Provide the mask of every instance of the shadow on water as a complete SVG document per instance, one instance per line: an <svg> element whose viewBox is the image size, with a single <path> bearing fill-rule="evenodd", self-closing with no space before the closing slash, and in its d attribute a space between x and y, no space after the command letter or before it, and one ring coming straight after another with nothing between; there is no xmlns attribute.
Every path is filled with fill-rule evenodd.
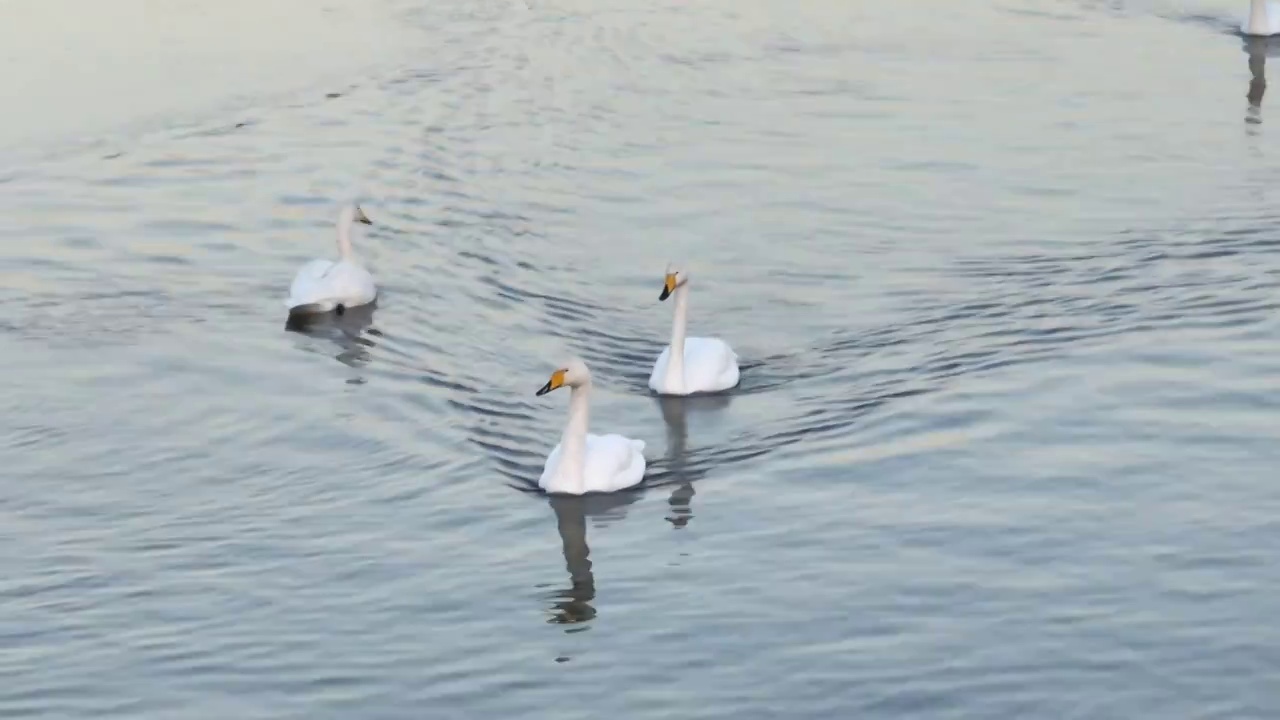
<svg viewBox="0 0 1280 720"><path fill-rule="evenodd" d="M548 623L567 625L580 625L594 619L597 613L592 603L595 597L595 581L587 538L587 519L595 520L598 528L625 517L628 507L642 498L640 493L628 492L605 495L571 496L546 496L555 515L564 558L569 576L569 586L546 593L544 599L550 602ZM567 632L578 632L589 628L584 626L568 629Z"/></svg>
<svg viewBox="0 0 1280 720"><path fill-rule="evenodd" d="M1261 103L1266 90L1265 66L1267 58L1276 56L1280 51L1280 37L1272 36L1251 36L1244 33L1241 26L1247 15L1243 14L1236 17L1225 17L1197 14L1189 14L1172 17L1176 20L1202 26L1221 34L1235 37L1241 39L1243 52L1247 55L1250 77L1246 97L1248 101L1245 122L1250 125L1258 125L1262 123L1261 112ZM1241 0L1247 14L1248 4Z"/></svg>
<svg viewBox="0 0 1280 720"><path fill-rule="evenodd" d="M1248 58L1248 66L1250 73L1250 80L1246 96L1249 104L1245 120L1248 124L1257 125L1262 123L1261 104L1267 85L1265 72L1267 58L1280 54L1280 38L1272 37L1254 37L1241 35L1242 47Z"/></svg>
<svg viewBox="0 0 1280 720"><path fill-rule="evenodd" d="M579 625L595 618L597 613L592 603L595 596L595 582L587 539L587 521L591 518L599 528L625 517L628 508L643 497L642 490L602 495L571 496L551 495L546 497L555 515L569 578L568 587L549 593L545 598L551 602L549 623ZM732 402L731 396L718 395L691 398L655 397L667 431L666 454L649 467L660 466L646 475L646 487L672 486L668 502L670 513L666 518L676 530L686 527L692 518L691 503L695 494L694 482L706 474L710 464L690 460L688 449L688 418L690 414L717 413L726 410ZM572 632L587 629L583 627L568 630Z"/></svg>
<svg viewBox="0 0 1280 720"><path fill-rule="evenodd" d="M733 396L723 395L686 398L653 398L666 426L666 448L662 457L651 459L643 485L633 490L614 493L573 496L544 494L535 484L544 458L534 449L531 407L522 400L511 399L501 407L486 406L482 396L473 396L468 408L488 418L493 422L473 424L471 442L484 450L507 480L510 487L547 500L555 516L569 579L568 585L543 595L549 603L550 623L579 626L597 617L593 602L596 590L587 535L588 519L598 528L625 517L629 507L643 498L647 492L670 486L668 522L677 530L686 527L692 518L691 501L695 494L694 484L713 468L761 453L708 448L689 450L689 416L727 411ZM586 626L570 628L569 632L585 631Z"/></svg>
<svg viewBox="0 0 1280 720"><path fill-rule="evenodd" d="M1181 22L1201 26L1220 34L1245 38L1250 37L1243 33L1242 26L1247 19L1248 5L1248 0L1238 0L1242 4L1235 6L1245 12L1232 15L1210 15L1197 12L1185 13L1178 12L1166 13L1155 13L1160 17L1177 22Z"/></svg>
<svg viewBox="0 0 1280 720"><path fill-rule="evenodd" d="M647 482L653 485L673 486L668 501L670 512L666 519L677 529L685 528L693 518L691 506L692 500L696 493L693 483L706 475L712 466L707 458L690 458L688 420L690 414L716 414L726 412L734 399L731 394L691 397L655 397L654 401L660 410L666 431L666 451L663 457L655 460L650 466Z"/></svg>
<svg viewBox="0 0 1280 720"><path fill-rule="evenodd" d="M339 362L356 369L364 367L371 359L370 349L376 347L377 343L373 338L381 337L382 333L372 326L376 304L347 309L341 316L335 313L313 314L292 314L286 319L285 330L312 338L331 341L340 349L334 356Z"/></svg>

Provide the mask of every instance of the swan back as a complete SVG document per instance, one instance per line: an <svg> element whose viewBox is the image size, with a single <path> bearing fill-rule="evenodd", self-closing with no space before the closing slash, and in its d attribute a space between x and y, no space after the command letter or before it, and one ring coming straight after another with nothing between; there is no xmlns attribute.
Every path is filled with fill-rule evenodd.
<svg viewBox="0 0 1280 720"><path fill-rule="evenodd" d="M343 207L339 214L337 228L338 260L314 259L300 268L293 279L285 305L293 312L323 313L339 307L355 307L373 302L377 296L376 285L370 273L355 260L351 245L351 231L354 223L372 225L371 221L358 204L351 204Z"/></svg>
<svg viewBox="0 0 1280 720"><path fill-rule="evenodd" d="M723 339L712 337L687 337L683 346L683 361L680 376L674 379L667 376L671 357L671 345L664 348L655 362L648 381L649 388L660 394L681 395L723 391L737 386L740 380L740 371L737 354Z"/></svg>
<svg viewBox="0 0 1280 720"><path fill-rule="evenodd" d="M628 438L618 434L597 435L588 433L585 438L585 448L581 481L576 478L562 466L562 454L563 442L557 444L549 454L538 482L539 487L548 493L577 494L592 492L608 493L633 487L642 481L647 464L643 454L646 445L643 440Z"/></svg>

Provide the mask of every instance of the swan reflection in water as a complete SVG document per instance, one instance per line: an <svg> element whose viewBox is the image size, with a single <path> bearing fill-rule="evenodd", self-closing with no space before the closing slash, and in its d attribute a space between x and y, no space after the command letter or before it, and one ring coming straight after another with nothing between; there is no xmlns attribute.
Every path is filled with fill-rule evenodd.
<svg viewBox="0 0 1280 720"><path fill-rule="evenodd" d="M732 396L727 394L710 395L677 397L671 396L660 396L656 399L666 427L667 452L661 462L663 466L658 474L667 483L675 484L668 501L672 513L666 518L677 529L685 528L692 519L691 501L696 494L692 482L706 473L706 468L691 460L688 448L688 417L690 413L698 414L723 411L729 406Z"/></svg>
<svg viewBox="0 0 1280 720"><path fill-rule="evenodd" d="M378 344L371 338L381 337L381 332L372 326L375 303L348 309L341 315L333 313L306 315L290 315L285 326L285 330L314 338L330 340L341 349L334 357L340 362L353 368L364 367L372 359L369 350Z"/></svg>
<svg viewBox="0 0 1280 720"><path fill-rule="evenodd" d="M1247 124L1256 125L1261 124L1261 103L1266 90L1265 66L1267 58L1280 53L1280 36L1243 36L1242 47L1248 57L1248 66L1250 73L1250 80L1246 96L1249 104L1245 120Z"/></svg>
<svg viewBox="0 0 1280 720"><path fill-rule="evenodd" d="M587 538L588 518L596 528L602 528L626 516L628 508L642 498L644 490L579 496L552 495L547 498L556 520L569 580L568 588L550 592L547 597L551 602L549 623L578 626L595 618L597 613L592 603L595 597L595 581ZM690 505L695 492L692 483L707 472L703 464L691 460L688 454L688 414L722 410L730 404L730 395L709 395L684 397L661 397L657 399L667 431L667 453L652 465L656 470L645 479L650 488L674 486L667 501L672 511L666 518L677 530L686 527L692 518ZM585 630L584 626L567 630L573 632Z"/></svg>
<svg viewBox="0 0 1280 720"><path fill-rule="evenodd" d="M585 623L597 615L592 603L595 596L595 583L586 535L588 518L595 520L596 527L605 527L611 522L625 517L627 507L641 498L641 491L624 491L617 493L577 496L562 495L548 496L549 503L555 515L570 583L568 588L551 592L546 597L552 601L550 623L570 625ZM586 626L567 630L571 632L585 630Z"/></svg>

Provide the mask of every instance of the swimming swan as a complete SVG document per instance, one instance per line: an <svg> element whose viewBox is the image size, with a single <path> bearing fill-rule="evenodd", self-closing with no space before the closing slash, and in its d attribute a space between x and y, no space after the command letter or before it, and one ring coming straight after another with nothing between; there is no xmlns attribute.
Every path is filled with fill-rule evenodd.
<svg viewBox="0 0 1280 720"><path fill-rule="evenodd" d="M1267 36L1280 34L1280 2L1273 0L1251 0L1249 15L1240 28L1243 34L1256 36Z"/></svg>
<svg viewBox="0 0 1280 720"><path fill-rule="evenodd" d="M643 453L645 442L616 434L600 435L588 434L589 396L592 385L591 374L582 360L574 358L552 373L548 382L535 393L539 397L565 385L571 387L569 418L560 441L548 455L538 485L547 492L578 495L590 492L612 492L634 486L642 480L646 465Z"/></svg>
<svg viewBox="0 0 1280 720"><path fill-rule="evenodd" d="M285 302L291 314L308 313L325 313L335 309L340 315L348 308L364 305L374 301L378 291L371 275L354 257L351 245L351 234L353 223L372 224L359 205L348 205L341 211L337 225L339 258L337 262L325 259L315 259L304 265L297 273L291 285L289 295Z"/></svg>
<svg viewBox="0 0 1280 720"><path fill-rule="evenodd" d="M671 342L661 353L656 361L649 379L649 388L663 395L685 395L701 392L714 392L732 388L738 384L740 375L736 354L728 344L719 338L685 337L687 322L687 293L688 273L668 265L663 289L658 300L663 301L674 294L675 306Z"/></svg>

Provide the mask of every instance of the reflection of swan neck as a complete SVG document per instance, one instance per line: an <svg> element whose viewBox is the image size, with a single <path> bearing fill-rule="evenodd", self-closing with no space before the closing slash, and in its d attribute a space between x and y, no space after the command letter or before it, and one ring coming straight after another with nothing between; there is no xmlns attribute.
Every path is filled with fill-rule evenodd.
<svg viewBox="0 0 1280 720"><path fill-rule="evenodd" d="M552 497L551 504L556 516L558 529L562 542L563 553L571 584L569 588L554 595L556 601L553 606L554 621L563 624L575 624L588 621L595 616L595 609L589 604L595 597L594 577L586 537L586 515L582 498Z"/></svg>
<svg viewBox="0 0 1280 720"><path fill-rule="evenodd" d="M684 390L684 370L683 366L684 352L687 324L687 282L677 287L674 293L674 314L669 354L666 372L665 384L668 390Z"/></svg>
<svg viewBox="0 0 1280 720"><path fill-rule="evenodd" d="M586 539L586 518L580 503L566 506L562 504L552 506L556 514L558 530L562 540L563 555L575 590L582 588L590 588L593 583L592 566L589 556L589 549ZM585 599L592 599L589 594Z"/></svg>
<svg viewBox="0 0 1280 720"><path fill-rule="evenodd" d="M682 459L686 451L687 443L687 423L686 410L682 398L662 397L660 401L660 407L667 430L668 453L670 457Z"/></svg>
<svg viewBox="0 0 1280 720"><path fill-rule="evenodd" d="M1251 74L1250 91L1250 99L1253 100L1255 105L1259 104L1265 91L1266 85L1265 70L1266 58L1264 54L1258 54L1250 56L1249 66Z"/></svg>
<svg viewBox="0 0 1280 720"><path fill-rule="evenodd" d="M1270 33L1270 26L1268 14L1268 0L1251 0L1249 18L1246 32L1252 34L1265 35Z"/></svg>
<svg viewBox="0 0 1280 720"><path fill-rule="evenodd" d="M558 474L574 486L562 489L567 492L580 493L584 491L584 472L586 449L586 440L589 418L589 395L592 383L588 382L570 388L570 406L569 417L561 439L561 452Z"/></svg>
<svg viewBox="0 0 1280 720"><path fill-rule="evenodd" d="M1246 96L1250 106L1252 119L1246 119L1250 122L1261 122L1256 116L1260 108L1267 84L1265 75L1266 55L1268 48L1267 38L1251 37L1245 39L1245 49L1248 55L1248 66L1251 76Z"/></svg>
<svg viewBox="0 0 1280 720"><path fill-rule="evenodd" d="M351 232L354 220L353 213L348 209L343 211L338 223L338 232L337 243L340 256L343 260L348 260L352 257L353 253L351 241Z"/></svg>

